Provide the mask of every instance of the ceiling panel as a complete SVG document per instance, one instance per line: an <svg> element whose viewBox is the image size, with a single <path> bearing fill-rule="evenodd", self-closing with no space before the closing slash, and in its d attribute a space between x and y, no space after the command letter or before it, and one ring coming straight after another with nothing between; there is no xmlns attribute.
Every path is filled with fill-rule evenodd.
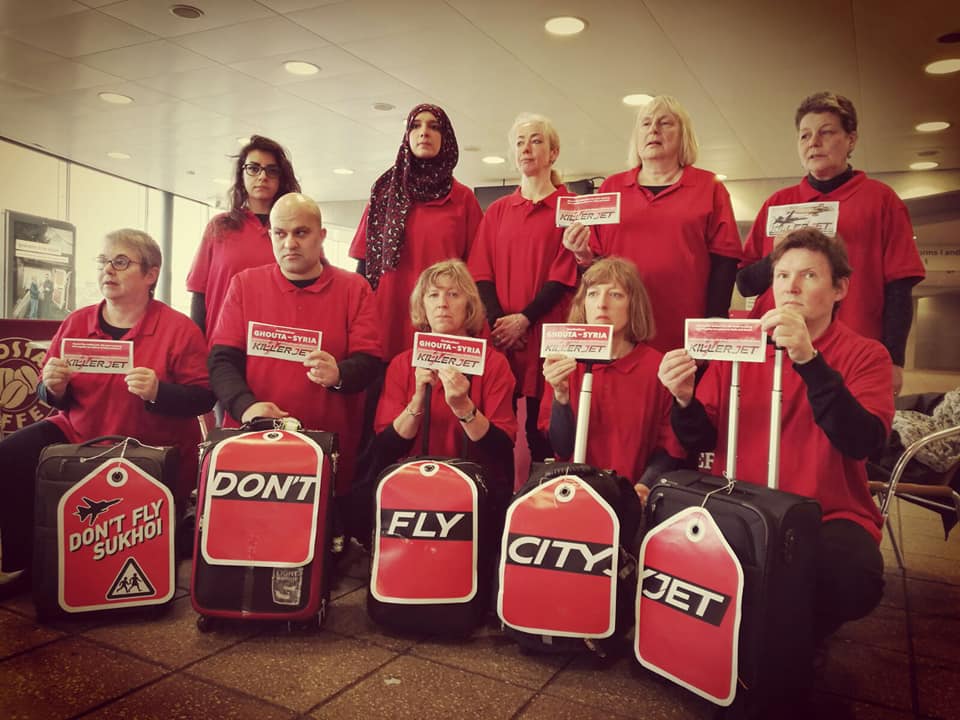
<svg viewBox="0 0 960 720"><path fill-rule="evenodd" d="M165 40L159 40L84 56L78 59L85 65L128 79L135 80L164 74L190 71L214 67L215 63L210 59Z"/></svg>
<svg viewBox="0 0 960 720"><path fill-rule="evenodd" d="M334 43L340 44L406 32L419 33L423 44L429 46L434 39L445 33L462 31L467 25L462 15L448 4L439 0L422 0L418 2L396 2L392 0L351 0L308 10L294 12L289 15L291 19Z"/></svg>
<svg viewBox="0 0 960 720"><path fill-rule="evenodd" d="M24 0L0 0L0 17L3 21L3 26L13 26L49 20L68 14L81 12L87 9L83 4L69 0L47 0L31 2L24 2Z"/></svg>
<svg viewBox="0 0 960 720"><path fill-rule="evenodd" d="M293 53L328 44L325 40L287 19L278 16L264 18L197 33L182 35L176 38L176 43L218 62L228 64L284 53L291 57Z"/></svg>
<svg viewBox="0 0 960 720"><path fill-rule="evenodd" d="M286 52L277 55L234 63L230 65L234 69L274 85L290 85L307 81L375 69L366 62L336 46L327 46L294 52ZM313 63L319 67L319 72L309 76L295 75L286 71L283 64L287 59Z"/></svg>
<svg viewBox="0 0 960 720"><path fill-rule="evenodd" d="M254 0L192 0L188 3L204 11L204 15L194 19L184 19L170 12L171 3L164 0L125 0L102 7L101 11L137 27L142 28L163 37L173 37L273 16L273 12Z"/></svg>
<svg viewBox="0 0 960 720"><path fill-rule="evenodd" d="M253 100L258 93L265 91L269 85L229 68L217 65L213 67L194 71L167 74L141 80L142 84L157 90L180 98L189 99L232 92L248 92Z"/></svg>
<svg viewBox="0 0 960 720"><path fill-rule="evenodd" d="M93 10L85 10L37 22L7 26L2 33L29 44L65 57L75 57L156 39L153 34Z"/></svg>

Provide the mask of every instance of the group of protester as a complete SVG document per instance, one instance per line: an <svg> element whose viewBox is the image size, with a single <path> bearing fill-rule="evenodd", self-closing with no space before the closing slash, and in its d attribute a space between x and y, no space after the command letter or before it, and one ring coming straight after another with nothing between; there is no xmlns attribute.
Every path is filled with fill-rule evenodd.
<svg viewBox="0 0 960 720"><path fill-rule="evenodd" d="M884 442L890 428L912 314L910 288L924 276L906 208L891 189L850 166L857 138L857 113L848 98L822 92L805 99L796 112L797 147L806 175L798 184L771 195L742 245L727 190L713 173L696 167L698 146L690 118L675 98L659 96L639 111L630 142L628 170L608 177L599 191L621 193L619 224L557 228L556 203L569 193L553 168L561 149L557 130L545 116L521 114L509 131L521 185L482 212L473 193L453 177L459 152L453 126L443 109L426 103L411 109L395 162L375 183L349 253L359 261L356 274L331 266L324 256L321 210L301 192L291 162L278 142L255 135L239 154L228 211L211 220L186 282L193 296L191 320L152 298L162 258L155 242L143 232L123 229L106 236L98 262L103 302L74 312L61 326L46 357L39 392L59 413L0 441L0 466L6 467L0 509L4 570L29 569L34 469L43 446L110 434L133 435L152 445L175 444L181 448L180 498L196 486L197 417L219 401L225 426L235 427L255 417L296 417L304 427L336 431L341 439L338 493L367 497L371 467L417 454L430 402L429 452L479 460L504 500L512 490L518 402L526 404L526 440L534 460L571 455L583 367L568 357L538 357L543 322L605 323L613 326L612 361L595 367L587 462L615 470L635 482L640 503L655 475L713 451L714 468L722 468L729 372L726 362L699 366L682 348L684 319L727 315L735 280L744 295L758 295L753 312L775 343L785 349L780 488L816 498L824 513L817 609L820 634L871 611L882 595L881 521L867 488L863 459ZM763 364L745 369L739 473L742 480L764 483L771 373ZM489 338L485 373L471 378L450 367L439 371L411 367L411 346L415 330ZM136 366L127 376L77 374L59 356L62 337L131 339ZM322 331L322 343L301 364L248 352L248 323ZM768 214L783 206L820 200L840 203L835 238L808 227L780 236L768 235Z"/></svg>

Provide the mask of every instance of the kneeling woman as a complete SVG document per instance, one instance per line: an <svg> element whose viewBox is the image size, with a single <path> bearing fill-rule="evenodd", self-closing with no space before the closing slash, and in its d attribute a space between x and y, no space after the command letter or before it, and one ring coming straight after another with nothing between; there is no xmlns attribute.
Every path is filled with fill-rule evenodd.
<svg viewBox="0 0 960 720"><path fill-rule="evenodd" d="M380 462L391 462L417 454L422 446L422 435L428 386L432 386L428 446L430 455L466 458L480 463L484 468L493 499L502 506L509 499L513 477L513 448L517 426L512 404L515 382L505 355L488 345L483 376L467 376L449 366L438 371L412 367L412 349L400 353L389 364L375 419L376 455ZM432 265L421 273L410 299L412 325L417 330L450 335L477 336L482 330L486 315L476 285L462 260L447 260Z"/></svg>
<svg viewBox="0 0 960 720"><path fill-rule="evenodd" d="M672 399L659 383L657 373L662 354L646 343L655 333L651 304L635 265L628 260L612 257L596 263L585 273L571 305L568 322L613 325L612 363L595 363L586 462L595 467L614 470L631 481L644 501L649 491L647 483L659 472L676 467L684 454L668 426ZM540 427L548 431L558 458L570 458L574 449L577 401L586 367L569 356L552 356L545 360L543 373L553 392L547 393L540 414Z"/></svg>

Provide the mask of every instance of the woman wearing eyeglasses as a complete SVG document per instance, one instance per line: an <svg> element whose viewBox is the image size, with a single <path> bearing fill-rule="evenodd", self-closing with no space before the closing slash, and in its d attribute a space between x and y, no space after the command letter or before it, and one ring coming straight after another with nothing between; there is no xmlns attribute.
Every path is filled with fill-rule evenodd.
<svg viewBox="0 0 960 720"><path fill-rule="evenodd" d="M102 435L131 436L150 446L179 446L180 472L170 485L177 500L184 500L194 486L197 470L196 444L201 440L196 417L211 410L215 397L209 388L205 339L191 319L153 298L162 260L160 248L150 236L140 230L122 229L107 234L97 261L102 302L76 310L63 321L48 350L37 391L41 399L59 410L47 419L17 431L0 442L0 536L4 572L29 569L31 558L35 469L42 449L53 443L80 443ZM63 339L123 340L132 342L132 368L121 374L104 374L79 371L61 357ZM0 598L25 582L25 572L13 587L0 585Z"/></svg>
<svg viewBox="0 0 960 720"><path fill-rule="evenodd" d="M300 187L286 153L278 143L266 137L253 135L237 157L233 186L229 193L230 211L216 216L207 224L201 244L187 278L187 288L192 294L191 317L204 333L215 327L232 276L245 269L275 262L269 232L269 213L276 199L290 192L300 192Z"/></svg>

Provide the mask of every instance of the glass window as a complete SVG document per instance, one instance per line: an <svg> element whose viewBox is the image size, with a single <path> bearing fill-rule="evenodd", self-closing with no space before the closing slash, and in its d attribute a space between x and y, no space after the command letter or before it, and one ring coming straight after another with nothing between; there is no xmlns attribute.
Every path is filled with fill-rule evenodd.
<svg viewBox="0 0 960 720"><path fill-rule="evenodd" d="M208 205L180 197L173 196L173 219L171 273L170 305L185 314L190 315L191 294L186 290L186 278L200 244L204 230L212 214L212 210Z"/></svg>

